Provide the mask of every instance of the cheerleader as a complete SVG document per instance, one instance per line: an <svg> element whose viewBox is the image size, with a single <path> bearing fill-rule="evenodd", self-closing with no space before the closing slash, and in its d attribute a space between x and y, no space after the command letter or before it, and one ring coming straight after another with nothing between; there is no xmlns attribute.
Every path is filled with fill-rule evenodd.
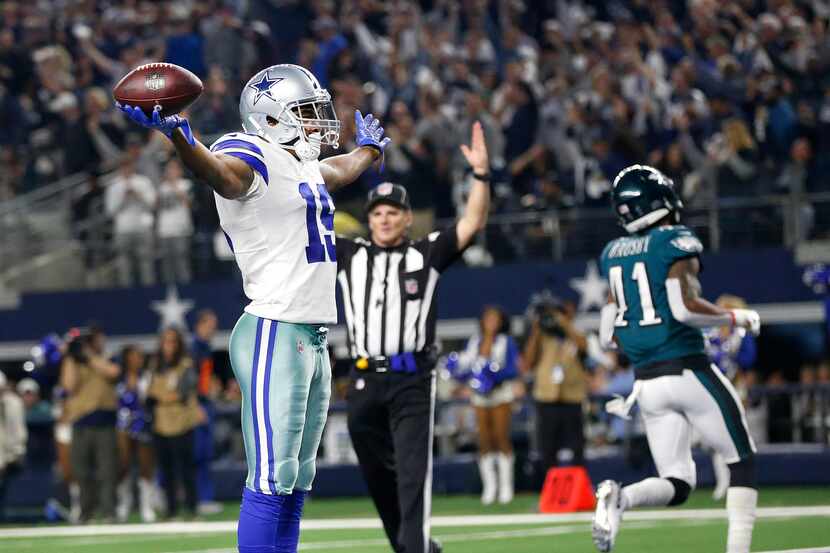
<svg viewBox="0 0 830 553"><path fill-rule="evenodd" d="M501 309L492 306L484 307L479 323L479 332L469 339L465 349L459 354L451 354L447 367L454 378L466 384L472 390L471 403L475 407L479 440L479 467L482 483L482 504L491 505L496 499L503 504L511 502L514 494L514 461L512 445L510 438L512 411L514 396L512 381L518 374L517 366L518 350L513 338L508 335L509 319Z"/></svg>

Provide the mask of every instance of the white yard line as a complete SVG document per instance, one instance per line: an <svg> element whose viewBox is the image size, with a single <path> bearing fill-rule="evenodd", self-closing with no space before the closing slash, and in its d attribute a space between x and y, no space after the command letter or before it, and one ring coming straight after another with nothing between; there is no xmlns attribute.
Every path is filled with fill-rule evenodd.
<svg viewBox="0 0 830 553"><path fill-rule="evenodd" d="M448 543L523 538L538 536L548 536L582 532L587 532L586 526L581 524L508 531L497 531L473 533L464 533L435 536L444 544ZM384 539L367 539L363 540L345 540L302 543L298 546L300 550L320 550L362 548L375 546L380 547L388 547L388 541ZM236 549L226 548L227 549L201 550L170 552L165 553L236 553ZM658 525L652 523L636 522L626 527L651 528Z"/></svg>
<svg viewBox="0 0 830 553"><path fill-rule="evenodd" d="M825 547L812 548L798 549L793 549L773 551L759 552L760 553L830 553L830 546Z"/></svg>
<svg viewBox="0 0 830 553"><path fill-rule="evenodd" d="M90 525L81 526L31 527L8 528L0 530L0 539L19 538L102 536L146 534L179 534L229 533L236 531L236 521L215 522L179 522L144 524ZM501 515L443 516L432 517L432 527L515 525L549 524L583 522L591 521L593 512L563 514L523 514ZM679 510L665 509L626 512L626 521L699 520L726 518L726 512L722 509L697 509ZM334 519L306 520L302 522L302 530L378 529L382 527L378 518L356 518L352 519ZM785 518L811 516L830 517L830 506L809 506L805 507L767 507L758 509L757 516L761 518Z"/></svg>

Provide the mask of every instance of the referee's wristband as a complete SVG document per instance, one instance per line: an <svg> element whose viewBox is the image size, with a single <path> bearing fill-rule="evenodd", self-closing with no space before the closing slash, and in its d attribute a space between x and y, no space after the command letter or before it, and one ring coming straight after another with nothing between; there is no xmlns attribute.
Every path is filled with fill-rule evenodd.
<svg viewBox="0 0 830 553"><path fill-rule="evenodd" d="M493 179L491 173L482 173L484 174L473 172L473 177L477 180L484 182L489 182Z"/></svg>

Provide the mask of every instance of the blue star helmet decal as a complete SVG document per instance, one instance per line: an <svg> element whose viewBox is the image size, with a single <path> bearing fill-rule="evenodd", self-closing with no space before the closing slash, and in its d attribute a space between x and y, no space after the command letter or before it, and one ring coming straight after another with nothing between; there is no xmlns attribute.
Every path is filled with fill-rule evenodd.
<svg viewBox="0 0 830 553"><path fill-rule="evenodd" d="M249 87L254 89L256 92L253 104L256 104L261 97L266 96L272 100L277 101L271 93L271 87L285 79L281 78L270 78L267 71L266 71L258 82L250 84Z"/></svg>

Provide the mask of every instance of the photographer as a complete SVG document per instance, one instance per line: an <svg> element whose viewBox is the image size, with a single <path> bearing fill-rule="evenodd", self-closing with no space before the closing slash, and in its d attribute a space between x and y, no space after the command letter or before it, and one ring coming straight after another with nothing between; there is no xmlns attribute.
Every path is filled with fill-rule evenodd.
<svg viewBox="0 0 830 553"><path fill-rule="evenodd" d="M104 334L99 328L74 330L70 336L61 368L61 385L68 395L64 409L67 420L72 424L72 438L70 456L72 471L80 486L81 506L80 522L90 521L97 502L99 513L105 520L114 520L116 487L118 474L118 458L116 432L117 406L116 382L120 373L120 367L107 359L104 354Z"/></svg>
<svg viewBox="0 0 830 553"><path fill-rule="evenodd" d="M156 451L163 482L167 505L167 518L174 518L178 512L178 487L181 482L184 487L186 507L191 517L196 515L197 502L196 495L196 473L193 429L205 420L197 400L197 377L192 360L187 351L182 334L177 328L168 328L161 335L158 353L152 365L152 375L148 395L148 404L153 410L153 430L155 437Z"/></svg>
<svg viewBox="0 0 830 553"><path fill-rule="evenodd" d="M536 405L536 420L538 447L541 454L544 471L558 465L582 465L584 461L584 443L582 404L587 395L587 380L584 363L587 350L587 339L573 324L575 309L573 305L565 305L557 297L546 295L535 299L530 305L531 331L523 352L523 370L533 381L533 395Z"/></svg>

